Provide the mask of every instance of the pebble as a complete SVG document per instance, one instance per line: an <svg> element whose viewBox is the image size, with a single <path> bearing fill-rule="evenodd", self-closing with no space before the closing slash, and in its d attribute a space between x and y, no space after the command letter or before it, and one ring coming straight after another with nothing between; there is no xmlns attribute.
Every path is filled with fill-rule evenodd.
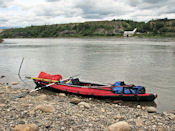
<svg viewBox="0 0 175 131"><path fill-rule="evenodd" d="M161 127L157 129L159 130L157 131L167 131L163 128Z"/></svg>
<svg viewBox="0 0 175 131"><path fill-rule="evenodd" d="M118 114L114 117L115 121L116 119L120 119L122 117L120 116L122 115Z"/></svg>
<svg viewBox="0 0 175 131"><path fill-rule="evenodd" d="M0 104L0 107L5 107L7 105L5 104Z"/></svg>
<svg viewBox="0 0 175 131"><path fill-rule="evenodd" d="M136 108L141 109L141 106L139 105L136 106L138 107Z"/></svg>
<svg viewBox="0 0 175 131"><path fill-rule="evenodd" d="M77 104L81 102L81 99L77 98L72 98L70 102L70 103Z"/></svg>
<svg viewBox="0 0 175 131"><path fill-rule="evenodd" d="M169 119L174 120L175 120L175 115L174 114L170 114L168 115Z"/></svg>
<svg viewBox="0 0 175 131"><path fill-rule="evenodd" d="M21 105L22 108L28 107L33 104L24 104L26 103L22 104Z"/></svg>
<svg viewBox="0 0 175 131"><path fill-rule="evenodd" d="M120 105L116 104L115 103L115 107L120 107Z"/></svg>
<svg viewBox="0 0 175 131"><path fill-rule="evenodd" d="M145 107L144 106L140 107L143 109L141 110L145 110Z"/></svg>
<svg viewBox="0 0 175 131"><path fill-rule="evenodd" d="M18 124L20 125L16 125L14 129L14 131L37 131L38 129L38 127L34 124Z"/></svg>
<svg viewBox="0 0 175 131"><path fill-rule="evenodd" d="M136 126L143 126L144 124L143 120L138 118L138 119L135 120L136 124Z"/></svg>
<svg viewBox="0 0 175 131"><path fill-rule="evenodd" d="M61 130L65 130L65 127L61 127Z"/></svg>
<svg viewBox="0 0 175 131"><path fill-rule="evenodd" d="M147 107L146 109L148 113L156 113L157 111L158 110L154 107L150 106L151 107Z"/></svg>
<svg viewBox="0 0 175 131"><path fill-rule="evenodd" d="M105 111L105 109L101 108L101 112L104 113Z"/></svg>
<svg viewBox="0 0 175 131"><path fill-rule="evenodd" d="M85 102L81 102L78 104L80 107L84 107L89 109L90 107L91 106L87 103Z"/></svg>
<svg viewBox="0 0 175 131"><path fill-rule="evenodd" d="M34 109L37 110L41 110L42 112L46 112L51 113L55 112L55 109L53 105L39 105Z"/></svg>
<svg viewBox="0 0 175 131"><path fill-rule="evenodd" d="M59 93L58 96L63 97L67 96L66 95L65 93Z"/></svg>
<svg viewBox="0 0 175 131"><path fill-rule="evenodd" d="M131 129L129 124L128 123L124 121L120 121L120 122L115 123L109 126L108 129L110 131L130 131L130 129Z"/></svg>
<svg viewBox="0 0 175 131"><path fill-rule="evenodd" d="M114 100L113 103L116 104L120 104L124 102L121 100Z"/></svg>
<svg viewBox="0 0 175 131"><path fill-rule="evenodd" d="M40 100L47 100L49 98L44 94L42 94L38 96L37 99Z"/></svg>
<svg viewBox="0 0 175 131"><path fill-rule="evenodd" d="M90 123L91 124L87 124L91 127L94 125Z"/></svg>
<svg viewBox="0 0 175 131"><path fill-rule="evenodd" d="M18 85L20 83L18 82L11 82L11 85Z"/></svg>

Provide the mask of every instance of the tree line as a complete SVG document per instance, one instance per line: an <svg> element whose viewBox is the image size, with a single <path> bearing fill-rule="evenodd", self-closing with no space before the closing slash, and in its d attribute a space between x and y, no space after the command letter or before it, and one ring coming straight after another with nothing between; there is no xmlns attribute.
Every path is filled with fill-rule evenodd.
<svg viewBox="0 0 175 131"><path fill-rule="evenodd" d="M3 38L35 38L56 37L71 37L92 36L123 36L123 32L127 30L132 30L137 27L137 32L140 32L139 33L135 35L146 36L158 36L156 35L163 36L175 36L175 19L169 19L165 18L165 19L152 20L148 22L140 22L129 20L118 20L114 19L110 21L93 21L81 23L60 24L47 25L35 26L32 25L24 28L17 28L7 29L0 33L0 37Z"/></svg>

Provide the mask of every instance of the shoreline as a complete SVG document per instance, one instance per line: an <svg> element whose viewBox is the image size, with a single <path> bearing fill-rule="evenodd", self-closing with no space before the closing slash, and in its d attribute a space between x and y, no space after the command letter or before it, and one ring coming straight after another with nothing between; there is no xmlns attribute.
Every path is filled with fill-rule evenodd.
<svg viewBox="0 0 175 131"><path fill-rule="evenodd" d="M7 37L7 38L5 37L1 40L6 39L37 39L44 38L42 39L46 38L50 38L54 39L59 38L121 38L119 39L128 38L150 38L159 39L163 38L161 39L166 38L174 38L174 36L159 35L148 35L144 34L142 35L136 35L129 37L124 37L122 34L121 36L115 35L111 36L113 35L109 36L101 35L91 35L87 36L89 35L85 36L78 35L72 36L64 36L50 37Z"/></svg>
<svg viewBox="0 0 175 131"><path fill-rule="evenodd" d="M175 38L173 37L140 37L136 36L132 37L123 37L109 36L105 37L107 36L91 36L75 37L71 37L68 36L64 37L44 37L28 38L29 37L21 38L22 37L18 38L4 38L2 42L6 40L7 39L93 39L91 40L95 39L99 40L104 39L104 40L111 39L116 40L114 39L119 40L128 40L126 39L131 40L167 40L174 41Z"/></svg>
<svg viewBox="0 0 175 131"><path fill-rule="evenodd" d="M0 85L0 93L1 99L0 103L1 111L1 118L0 130L17 130L21 126L24 128L31 128L36 129L40 131L45 130L67 130L72 131L76 130L83 131L100 131L109 130L113 131L112 128L117 129L122 128L122 121L124 126L128 126L128 129L132 131L139 130L144 130L142 131L151 130L155 131L174 130L175 128L175 115L171 113L166 112L158 113L155 107L150 107L139 105L135 107L130 107L127 105L122 104L122 101L118 100L112 102L100 100L92 98L87 98L79 96L61 93L44 90L37 91L30 94L22 98L13 99L13 97L29 91L29 89L21 88L16 88L1 84Z"/></svg>

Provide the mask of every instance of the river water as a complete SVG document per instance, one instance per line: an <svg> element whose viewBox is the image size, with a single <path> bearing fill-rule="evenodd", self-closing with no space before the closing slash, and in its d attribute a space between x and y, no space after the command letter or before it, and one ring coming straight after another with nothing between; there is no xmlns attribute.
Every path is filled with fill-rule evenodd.
<svg viewBox="0 0 175 131"><path fill-rule="evenodd" d="M25 86L27 88L34 88L34 85L31 80L27 80L23 77L28 76L32 76L36 77L40 71L44 71L53 74L60 73L65 78L73 75L80 74L80 79L85 80L96 82L109 83L113 83L118 80L124 81L128 84L142 85L146 87L148 93L149 92L157 93L158 97L155 101L159 110L162 111L170 111L175 109L175 65L175 39L148 39L126 38L125 39L109 38L80 39L80 38L59 38L55 39L6 39L0 46L0 76L4 75L6 77L0 80L0 82L4 82L19 81L18 74L19 67L22 59L24 56L24 62L21 69L21 75L24 80L30 84Z"/></svg>

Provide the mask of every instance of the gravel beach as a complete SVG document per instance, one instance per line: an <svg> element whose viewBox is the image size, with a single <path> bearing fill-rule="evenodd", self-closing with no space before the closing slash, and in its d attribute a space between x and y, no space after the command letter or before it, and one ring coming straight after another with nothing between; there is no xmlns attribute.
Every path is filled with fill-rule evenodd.
<svg viewBox="0 0 175 131"><path fill-rule="evenodd" d="M0 117L0 131L39 131L119 131L138 131L175 131L175 116L173 113L165 112L157 112L157 109L154 107L139 105L133 106L129 106L123 102L118 100L112 101L103 100L92 98L86 98L79 96L61 93L46 90L42 90L31 93L22 98L18 98L14 99L13 97L29 91L29 89L19 88L15 88L12 86L8 86L4 84L0 84L0 110L1 108Z"/></svg>

